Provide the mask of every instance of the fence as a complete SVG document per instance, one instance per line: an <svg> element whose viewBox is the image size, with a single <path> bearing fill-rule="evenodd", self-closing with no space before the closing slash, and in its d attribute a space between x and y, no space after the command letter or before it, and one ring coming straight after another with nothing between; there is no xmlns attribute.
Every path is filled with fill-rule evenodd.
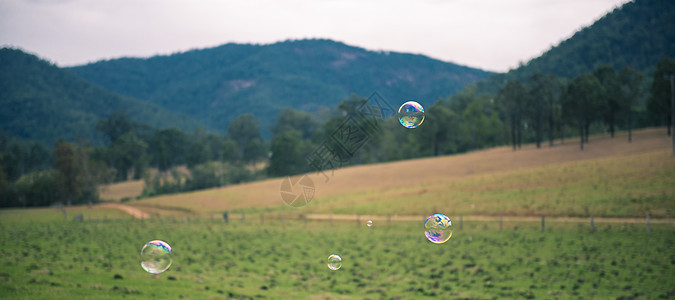
<svg viewBox="0 0 675 300"><path fill-rule="evenodd" d="M652 228L651 223L670 223L675 225L675 219L660 219L652 220L648 214L644 219L632 218L597 218L591 215L587 218L579 217L548 217L541 215L540 217L494 216L456 216L450 220L457 220L455 229L463 229L465 221L485 221L484 229L489 222L497 222L499 231L504 231L504 222L535 222L540 221L540 228L542 232L546 232L548 222L561 222L588 223L590 233L596 231L596 222L607 223L618 223L645 224L646 234L652 234ZM233 220L237 220L242 224L247 224L246 213L233 214L227 211L222 213L222 219L214 217L214 213L207 217L185 214L177 217L173 215L168 216L160 215L137 219L129 215L123 216L93 216L82 213L75 214L70 220L74 222L95 222L134 221L142 222L201 223L208 221L212 223L217 223L221 222L227 225ZM347 215L338 215L302 214L294 217L306 227L309 221L327 222L332 227L336 221L346 224L352 222L358 227L362 226L362 218L369 227L376 221L377 226L391 226L393 222L408 222L417 221L422 222L428 217L424 216L407 216L389 215L385 216ZM287 221L287 215L271 212L266 218L265 213L259 213L259 220L257 224L264 225L267 219L267 224L278 224L285 228ZM65 219L69 220L68 215L64 213Z"/></svg>

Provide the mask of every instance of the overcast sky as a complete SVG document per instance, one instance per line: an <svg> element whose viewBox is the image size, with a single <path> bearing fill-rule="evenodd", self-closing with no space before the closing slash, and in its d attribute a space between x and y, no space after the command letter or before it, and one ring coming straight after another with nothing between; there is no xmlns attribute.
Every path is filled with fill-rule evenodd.
<svg viewBox="0 0 675 300"><path fill-rule="evenodd" d="M228 42L265 44L290 39L313 38L327 38L368 49L418 53L442 60L493 71L505 71L539 55L628 0L354 0L243 0L239 1L191 0L0 0L0 45L18 47L62 66L68 66L123 56L135 56L146 57L220 45Z"/></svg>

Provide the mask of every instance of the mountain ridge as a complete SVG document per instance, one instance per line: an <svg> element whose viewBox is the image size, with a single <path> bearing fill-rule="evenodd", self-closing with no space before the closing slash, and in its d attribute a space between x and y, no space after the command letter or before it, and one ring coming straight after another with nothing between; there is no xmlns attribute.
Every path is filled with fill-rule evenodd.
<svg viewBox="0 0 675 300"><path fill-rule="evenodd" d="M0 112L0 128L21 139L41 141L51 145L59 139L72 141L84 138L96 144L104 143L103 137L97 132L95 127L98 120L109 117L112 113L119 111L128 114L132 120L157 127L175 126L185 130L193 130L199 127L199 123L180 113L169 112L156 105L141 102L132 98L120 96L84 80L72 73L34 55L12 48L0 48L0 104L3 108Z"/></svg>
<svg viewBox="0 0 675 300"><path fill-rule="evenodd" d="M644 74L649 81L656 65L660 60L666 57L675 58L675 18L675 1L663 0L638 0L626 3L601 17L592 24L581 28L570 37L553 46L538 56L531 59L519 67L504 73L497 73L477 83L478 93L496 94L500 87L508 80L517 80L524 81L535 73L550 73L560 77L571 79L585 72L591 72L597 67L604 64L608 64L618 70L628 65Z"/></svg>
<svg viewBox="0 0 675 300"><path fill-rule="evenodd" d="M146 58L122 58L97 62L69 69L86 79L119 93L140 98L173 110L184 112L204 121L213 129L223 132L231 119L242 113L253 113L265 126L271 124L277 112L284 107L290 107L314 113L322 108L333 108L352 93L365 97L377 90L395 105L414 98L424 105L428 105L457 91L465 85L486 77L492 73L434 59L421 55L393 52L376 52L326 39L286 40L285 42L263 45L229 43L220 46Z"/></svg>

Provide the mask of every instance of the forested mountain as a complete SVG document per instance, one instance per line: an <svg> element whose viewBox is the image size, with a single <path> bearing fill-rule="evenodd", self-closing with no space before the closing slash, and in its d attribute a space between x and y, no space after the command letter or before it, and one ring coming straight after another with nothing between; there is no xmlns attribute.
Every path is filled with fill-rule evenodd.
<svg viewBox="0 0 675 300"><path fill-rule="evenodd" d="M102 142L102 135L96 131L96 124L101 119L109 117L112 113L117 111L128 114L131 119L140 121L151 126L162 127L176 126L185 130L195 130L200 124L184 114L168 111L156 105L117 95L82 79L70 71L62 69L35 56L16 49L4 48L0 50L0 108L0 128L21 139L39 141L51 146L59 138L73 141L80 138L97 143Z"/></svg>
<svg viewBox="0 0 675 300"><path fill-rule="evenodd" d="M251 113L263 123L263 130L267 129L281 108L288 107L311 112L323 107L332 108L353 93L366 97L376 90L396 105L412 98L425 105L430 105L439 98L452 94L468 84L486 77L491 73L436 60L424 56L391 52L374 52L329 40L296 40L267 45L227 44L218 47L144 59L138 58L124 58L98 62L70 69L83 78L101 85L112 91L160 105L168 109L189 114L203 122L210 128L222 132L235 117L244 113Z"/></svg>
<svg viewBox="0 0 675 300"><path fill-rule="evenodd" d="M495 94L503 84L509 80L525 80L535 73L549 73L570 79L586 72L592 72L596 67L607 64L618 70L628 65L650 78L657 63L665 57L675 58L675 1L669 0L638 0L627 3L601 18L593 24L580 30L570 38L551 48L542 55L531 60L518 68L502 74L496 74L478 84L478 93L486 93Z"/></svg>

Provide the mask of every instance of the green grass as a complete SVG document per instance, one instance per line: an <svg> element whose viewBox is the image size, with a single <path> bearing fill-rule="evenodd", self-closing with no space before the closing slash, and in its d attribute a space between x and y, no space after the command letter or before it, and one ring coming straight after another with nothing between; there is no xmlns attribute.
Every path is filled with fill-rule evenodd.
<svg viewBox="0 0 675 300"><path fill-rule="evenodd" d="M425 240L421 223L405 222L387 226L376 222L373 228L346 223L310 222L306 228L301 222L287 220L283 227L278 219L260 225L251 220L243 224L235 220L226 225L222 220L162 221L158 219L149 221L65 222L17 223L3 218L0 225L0 296L11 299L136 298L188 299L251 298L369 299L456 298L601 298L630 297L645 298L672 297L675 291L675 228L670 224L654 224L652 234L647 236L644 224L598 224L593 234L585 224L548 222L546 232L540 232L539 223L506 223L502 232L494 222L465 222L462 229L456 228L452 238L446 244L436 245ZM173 247L174 264L164 274L154 275L143 272L138 262L140 249L146 241L163 239ZM326 267L327 257L334 253L341 255L344 263L340 270L332 271Z"/></svg>
<svg viewBox="0 0 675 300"><path fill-rule="evenodd" d="M78 214L82 214L84 220L95 219L118 219L129 218L129 215L124 212L117 209L96 207L90 208L86 206L73 206L71 207L65 207L66 215L59 207L45 208L36 208L20 209L16 208L10 209L4 209L0 210L0 222L5 223L22 223L45 222L50 222L63 221L64 219L71 220Z"/></svg>

